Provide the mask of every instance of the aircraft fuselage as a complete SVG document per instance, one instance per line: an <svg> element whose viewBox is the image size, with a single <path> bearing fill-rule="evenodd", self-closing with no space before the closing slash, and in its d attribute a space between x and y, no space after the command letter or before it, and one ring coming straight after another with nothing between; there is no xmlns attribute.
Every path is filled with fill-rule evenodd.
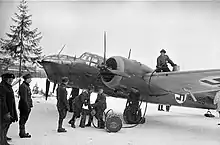
<svg viewBox="0 0 220 145"><path fill-rule="evenodd" d="M193 101L190 96L175 96L175 94L170 93L164 90L152 85L140 76L145 72L151 73L152 69L142 65L137 62L131 61L134 65L133 65L136 69L131 68L129 69L125 67L122 71L127 71L130 76L129 78L115 75L114 77L115 81L110 80L110 82L105 82L100 76L99 69L95 66L88 65L91 64L79 59L75 59L74 61L65 60L61 61L57 60L56 61L46 60L42 61L41 64L44 68L46 72L47 76L49 80L55 83L60 83L63 76L67 76L70 80L68 85L72 87L83 89L87 88L92 83L95 87L97 92L97 88L103 88L105 93L109 95L109 96L121 98L126 98L127 93L131 87L135 87L139 89L141 96L141 100L151 103L164 104L179 106L209 109L214 109L217 107L213 103L213 99L208 97L202 96L199 94L195 94L197 101ZM131 70L138 70L139 64L142 68L136 73L132 73ZM111 88L110 83L112 83L114 87ZM126 63L125 66L129 66Z"/></svg>

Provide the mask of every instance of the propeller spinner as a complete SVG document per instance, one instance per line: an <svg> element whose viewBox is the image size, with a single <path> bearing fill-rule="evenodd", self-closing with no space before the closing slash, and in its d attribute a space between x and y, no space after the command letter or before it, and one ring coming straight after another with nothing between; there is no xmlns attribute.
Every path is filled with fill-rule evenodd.
<svg viewBox="0 0 220 145"><path fill-rule="evenodd" d="M113 68L112 69L111 64L110 64L105 63L107 62L106 57L106 41L107 43L106 38L106 31L104 31L104 60L103 64L99 67L100 69L100 74L106 77L106 76L110 76L108 77L110 78L115 75L116 75L124 77L130 77L130 76L123 72L117 70L117 68ZM129 54L130 56L130 51Z"/></svg>

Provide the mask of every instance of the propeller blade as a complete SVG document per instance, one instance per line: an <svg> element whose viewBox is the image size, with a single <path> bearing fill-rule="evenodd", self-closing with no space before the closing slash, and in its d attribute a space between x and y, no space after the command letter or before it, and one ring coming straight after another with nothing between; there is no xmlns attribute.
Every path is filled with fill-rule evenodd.
<svg viewBox="0 0 220 145"><path fill-rule="evenodd" d="M50 85L50 82L47 78L46 80L46 90L45 95L47 101Z"/></svg>
<svg viewBox="0 0 220 145"><path fill-rule="evenodd" d="M124 77L126 77L130 78L130 76L124 72L123 72L116 70L112 70L107 68L108 70L109 71L113 74Z"/></svg>
<svg viewBox="0 0 220 145"><path fill-rule="evenodd" d="M130 59L131 52L131 48L129 51L128 59Z"/></svg>
<svg viewBox="0 0 220 145"><path fill-rule="evenodd" d="M57 84L55 83L54 82L53 91L52 93L54 93L55 89Z"/></svg>
<svg viewBox="0 0 220 145"><path fill-rule="evenodd" d="M104 64L106 64L106 31L104 31Z"/></svg>

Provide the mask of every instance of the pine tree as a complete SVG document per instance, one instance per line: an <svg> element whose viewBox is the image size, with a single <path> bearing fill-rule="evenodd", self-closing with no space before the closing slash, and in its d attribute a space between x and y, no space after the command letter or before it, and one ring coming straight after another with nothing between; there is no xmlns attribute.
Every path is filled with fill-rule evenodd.
<svg viewBox="0 0 220 145"><path fill-rule="evenodd" d="M42 38L41 32L37 32L38 28L32 29L30 27L32 23L31 17L33 16L28 14L28 8L27 1L25 0L21 0L21 1L18 7L17 7L19 11L18 13L15 13L15 18L12 17L12 19L15 23L14 25L10 26L11 33L6 33L9 39L5 39L1 38L0 41L0 45L3 51L9 54L10 55L12 60L15 61L20 61L19 74L20 77L21 75L21 65L25 65L26 62L33 62L41 58L42 49L39 45L40 41Z"/></svg>

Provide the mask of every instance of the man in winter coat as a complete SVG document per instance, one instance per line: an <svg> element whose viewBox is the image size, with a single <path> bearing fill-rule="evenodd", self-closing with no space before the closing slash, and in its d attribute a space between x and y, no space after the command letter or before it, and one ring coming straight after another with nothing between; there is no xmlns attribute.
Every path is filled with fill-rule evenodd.
<svg viewBox="0 0 220 145"><path fill-rule="evenodd" d="M97 118L98 122L98 128L99 128L103 129L105 126L105 122L103 120L103 116L104 112L107 107L106 99L106 95L103 93L103 89L99 89L99 91L96 99L94 104L91 104L91 107L94 108L96 113L95 116Z"/></svg>
<svg viewBox="0 0 220 145"><path fill-rule="evenodd" d="M157 68L156 72L170 72L170 68L169 70L167 63L170 63L172 67L177 66L169 57L170 56L166 55L166 51L163 49L159 52L161 53L159 57L157 59L157 64L156 68ZM164 111L163 109L163 105L161 104L159 104L158 107L158 111ZM171 107L169 106L167 106L167 109L168 111L169 109L168 107Z"/></svg>
<svg viewBox="0 0 220 145"><path fill-rule="evenodd" d="M18 120L15 101L14 94L12 87L12 83L14 78L15 78L14 74L10 73L6 73L1 76L2 78L2 80L0 84L0 144L3 145L9 145L7 141L7 140L12 140L6 136L9 128L12 122L14 122L18 121Z"/></svg>
<svg viewBox="0 0 220 145"><path fill-rule="evenodd" d="M68 109L69 110L70 110L67 98L67 92L66 87L69 81L70 80L66 77L63 77L62 80L61 85L60 83L57 89L57 108L59 115L58 123L58 127L57 132L67 132L65 128L62 127L63 121L66 117Z"/></svg>
<svg viewBox="0 0 220 145"><path fill-rule="evenodd" d="M88 90L88 94L87 98L84 102L83 107L82 105L82 110L80 123L80 127L83 128L86 126L89 127L87 126L91 126L91 124L93 117L91 114L92 108L91 109L90 98L91 94L94 90L94 86L90 85L92 86L89 86ZM86 120L86 116L89 115L88 123L85 125Z"/></svg>
<svg viewBox="0 0 220 145"><path fill-rule="evenodd" d="M73 112L72 107L73 99L74 101L75 97L79 95L79 90L80 89L76 88L73 87L71 91L70 98L69 97L68 101L70 108L69 112ZM69 122L70 122L70 121L69 120Z"/></svg>
<svg viewBox="0 0 220 145"><path fill-rule="evenodd" d="M170 68L169 70L167 63L170 63L172 67L176 66L176 64L170 59L168 55L166 55L166 51L163 49L159 52L161 53L159 57L157 59L157 67L156 65L157 71L155 72L170 72Z"/></svg>
<svg viewBox="0 0 220 145"><path fill-rule="evenodd" d="M213 103L217 105L216 111L219 113L219 118L220 116L220 91L218 91L215 96L214 101ZM217 124L220 125L220 123Z"/></svg>
<svg viewBox="0 0 220 145"><path fill-rule="evenodd" d="M19 134L20 138L30 138L31 136L30 134L25 131L25 125L29 117L31 110L31 109L33 106L31 95L30 83L32 80L31 81L32 76L29 74L27 74L23 76L24 81L23 82L19 87L19 92L18 92L20 97L19 104L18 108L20 112L19 129Z"/></svg>
<svg viewBox="0 0 220 145"><path fill-rule="evenodd" d="M72 118L69 122L71 125L71 127L75 128L75 122L78 117L79 119L83 109L83 104L88 105L90 96L89 90L85 89L82 93L73 100L72 108L73 110L73 114ZM84 125L83 126L81 122L80 127L83 127ZM83 120L82 120L83 122L85 121Z"/></svg>

